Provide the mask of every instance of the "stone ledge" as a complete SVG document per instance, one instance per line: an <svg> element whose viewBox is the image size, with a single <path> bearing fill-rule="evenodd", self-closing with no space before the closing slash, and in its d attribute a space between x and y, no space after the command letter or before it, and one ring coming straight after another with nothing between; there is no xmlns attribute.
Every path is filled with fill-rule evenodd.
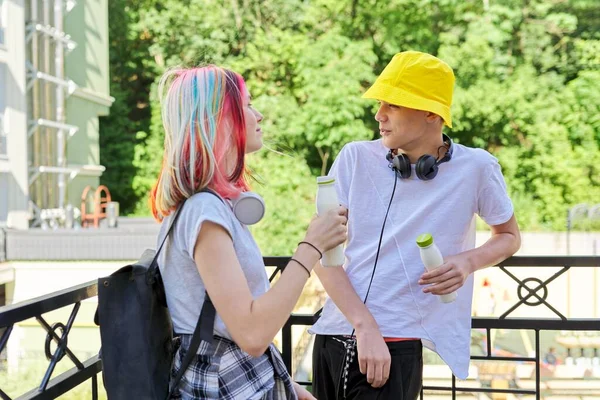
<svg viewBox="0 0 600 400"><path fill-rule="evenodd" d="M145 249L156 247L156 239L160 225L151 219L119 218L119 225L116 229L107 227L45 230L37 228L25 230L4 229L0 234L0 261L24 261L41 260L52 261L59 260L63 261L72 260L98 260L102 261L115 260L134 260L139 258Z"/></svg>

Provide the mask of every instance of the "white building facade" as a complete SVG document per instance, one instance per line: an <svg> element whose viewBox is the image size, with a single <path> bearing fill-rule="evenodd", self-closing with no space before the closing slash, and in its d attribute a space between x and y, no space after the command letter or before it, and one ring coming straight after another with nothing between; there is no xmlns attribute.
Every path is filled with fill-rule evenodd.
<svg viewBox="0 0 600 400"><path fill-rule="evenodd" d="M98 117L107 114L114 99L109 95L108 52L108 9L106 0L96 2L67 0L0 0L0 226L18 229L42 226L50 219L64 219L64 209L69 204L77 208L83 188L87 185L97 186L104 167L99 164Z"/></svg>

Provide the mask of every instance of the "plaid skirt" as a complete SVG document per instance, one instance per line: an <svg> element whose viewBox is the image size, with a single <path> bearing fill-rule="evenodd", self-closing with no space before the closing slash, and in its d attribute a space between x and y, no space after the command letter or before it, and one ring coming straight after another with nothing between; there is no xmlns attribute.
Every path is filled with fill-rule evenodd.
<svg viewBox="0 0 600 400"><path fill-rule="evenodd" d="M177 400L208 399L235 400L296 400L297 396L293 387L291 378L276 347L272 343L262 356L255 358L242 351L238 345L227 339L215 336L212 345L202 340L196 356L191 362L171 399ZM192 335L180 335L181 343L175 355L171 375L172 380L177 374L190 343Z"/></svg>

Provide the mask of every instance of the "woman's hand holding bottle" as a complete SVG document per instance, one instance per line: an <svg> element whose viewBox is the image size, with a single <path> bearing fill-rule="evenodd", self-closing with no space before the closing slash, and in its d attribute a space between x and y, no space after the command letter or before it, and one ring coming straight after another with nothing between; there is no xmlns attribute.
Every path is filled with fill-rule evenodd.
<svg viewBox="0 0 600 400"><path fill-rule="evenodd" d="M347 231L346 227L348 210L344 206L339 206L328 211L320 216L315 215L310 223L305 236L304 241L311 243L323 253L334 248L340 244L344 243L347 238Z"/></svg>

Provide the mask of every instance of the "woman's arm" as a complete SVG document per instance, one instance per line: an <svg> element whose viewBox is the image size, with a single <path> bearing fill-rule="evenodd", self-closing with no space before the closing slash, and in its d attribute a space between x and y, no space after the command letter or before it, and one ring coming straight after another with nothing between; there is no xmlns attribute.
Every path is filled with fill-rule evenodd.
<svg viewBox="0 0 600 400"><path fill-rule="evenodd" d="M218 314L222 318L234 341L247 353L254 356L261 356L288 319L300 295L309 275L303 267L294 261L290 261L279 279L273 287L260 297L254 299L236 255L231 237L222 226L209 222L204 222L198 236L194 252L194 258L199 272ZM315 218L311 224L305 240L323 250L332 248L346 239L345 216L346 211L341 207L326 218ZM319 252L307 245L301 245L292 256L310 271L319 258Z"/></svg>

